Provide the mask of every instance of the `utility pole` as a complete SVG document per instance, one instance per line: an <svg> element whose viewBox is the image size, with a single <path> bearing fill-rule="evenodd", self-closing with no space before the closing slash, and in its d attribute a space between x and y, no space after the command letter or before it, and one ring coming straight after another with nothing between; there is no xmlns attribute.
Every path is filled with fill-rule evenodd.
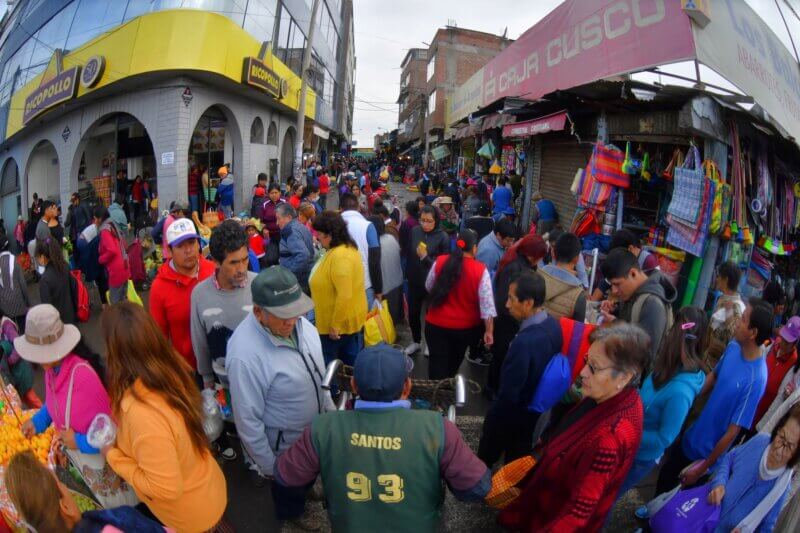
<svg viewBox="0 0 800 533"><path fill-rule="evenodd" d="M427 115L428 117L428 104L429 96L424 92L422 93L423 99L422 105L423 115L423 126L424 142L423 163L423 167L427 169L429 162L429 137Z"/></svg>
<svg viewBox="0 0 800 533"><path fill-rule="evenodd" d="M313 49L313 39L315 34L315 30L317 14L319 8L320 0L314 0L312 8L309 28L306 46L303 57L300 76L301 80L301 85L296 126L295 155L294 159L295 175L295 179L301 183L305 183L304 174L302 167L306 100L307 94L307 87L306 74L309 68Z"/></svg>

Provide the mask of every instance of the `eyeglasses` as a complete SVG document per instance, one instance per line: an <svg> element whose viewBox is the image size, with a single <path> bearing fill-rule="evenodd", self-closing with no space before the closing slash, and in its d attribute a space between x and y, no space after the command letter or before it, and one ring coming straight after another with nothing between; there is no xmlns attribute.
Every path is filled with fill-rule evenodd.
<svg viewBox="0 0 800 533"><path fill-rule="evenodd" d="M615 368L613 365L606 367L601 368L597 367L589 361L589 353L584 358L584 363L589 369L592 375L594 375L602 371Z"/></svg>
<svg viewBox="0 0 800 533"><path fill-rule="evenodd" d="M789 441L788 440L785 435L785 431L781 431L776 434L775 442L778 449L786 449L790 454L794 454L797 449L797 444Z"/></svg>

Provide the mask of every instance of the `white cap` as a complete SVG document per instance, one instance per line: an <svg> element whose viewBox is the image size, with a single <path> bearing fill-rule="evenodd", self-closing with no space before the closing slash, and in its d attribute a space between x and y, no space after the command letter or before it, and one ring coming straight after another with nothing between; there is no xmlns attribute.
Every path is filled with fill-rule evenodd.
<svg viewBox="0 0 800 533"><path fill-rule="evenodd" d="M179 218L172 222L167 229L166 234L166 238L168 246L175 246L186 240L191 239L200 240L201 237L197 233L194 225L192 221L186 218Z"/></svg>

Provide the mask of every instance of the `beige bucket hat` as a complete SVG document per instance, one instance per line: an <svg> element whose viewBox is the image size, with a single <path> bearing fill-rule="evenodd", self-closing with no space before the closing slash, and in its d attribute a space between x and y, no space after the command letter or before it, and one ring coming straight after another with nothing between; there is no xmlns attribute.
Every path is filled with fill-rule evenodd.
<svg viewBox="0 0 800 533"><path fill-rule="evenodd" d="M80 340L81 336L80 331L73 325L63 323L57 309L49 304L41 304L33 307L29 310L26 319L25 334L18 337L14 340L14 346L21 357L25 360L33 363L42 364L54 363L62 359L71 352Z"/></svg>

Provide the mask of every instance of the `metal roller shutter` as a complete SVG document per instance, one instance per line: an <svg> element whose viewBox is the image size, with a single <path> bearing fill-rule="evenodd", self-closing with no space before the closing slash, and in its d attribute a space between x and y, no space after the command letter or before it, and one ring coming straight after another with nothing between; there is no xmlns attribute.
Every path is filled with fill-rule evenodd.
<svg viewBox="0 0 800 533"><path fill-rule="evenodd" d="M575 198L570 191L571 186L577 170L586 166L592 151L592 146L588 144L581 145L574 139L563 138L550 140L543 139L539 188L544 197L554 202L558 211L560 223L565 230L569 228L577 208L577 204Z"/></svg>

